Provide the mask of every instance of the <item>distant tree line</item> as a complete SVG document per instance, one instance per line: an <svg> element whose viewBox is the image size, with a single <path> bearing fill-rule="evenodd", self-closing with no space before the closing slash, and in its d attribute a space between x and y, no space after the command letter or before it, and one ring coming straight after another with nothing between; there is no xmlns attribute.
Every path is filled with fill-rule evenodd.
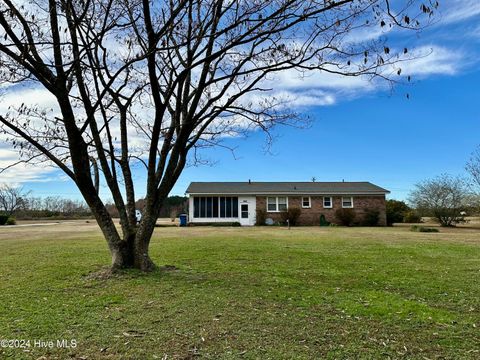
<svg viewBox="0 0 480 360"><path fill-rule="evenodd" d="M159 212L159 218L177 218L179 214L188 213L188 198L183 196L168 196L165 201ZM119 214L113 202L108 202L106 205L107 210L112 218L118 218ZM135 202L135 208L143 212L145 205L145 199L140 199Z"/></svg>
<svg viewBox="0 0 480 360"><path fill-rule="evenodd" d="M0 222L6 223L9 218L12 224L16 219L53 219L88 218L92 217L92 213L86 203L80 200L74 200L57 196L39 197L31 195L31 192L26 191L21 187L6 185L0 185L0 215L2 218ZM188 198L181 196L170 196L166 200L159 213L159 217L168 218L176 218L179 214L188 212ZM118 218L118 211L112 203L107 202L106 207L112 217ZM142 211L145 206L145 199L136 200L136 209Z"/></svg>
<svg viewBox="0 0 480 360"><path fill-rule="evenodd" d="M25 199L22 207L17 211L15 215L17 219L40 218L88 218L92 216L91 211L84 201L65 198L59 196L37 197L30 196Z"/></svg>
<svg viewBox="0 0 480 360"><path fill-rule="evenodd" d="M91 217L92 215L90 210L84 201L70 199L57 196L39 197L31 196L31 193L24 191L22 187L17 187L3 184L0 188L0 215L4 218L9 219L30 219L55 218L59 219L64 218L80 218Z"/></svg>

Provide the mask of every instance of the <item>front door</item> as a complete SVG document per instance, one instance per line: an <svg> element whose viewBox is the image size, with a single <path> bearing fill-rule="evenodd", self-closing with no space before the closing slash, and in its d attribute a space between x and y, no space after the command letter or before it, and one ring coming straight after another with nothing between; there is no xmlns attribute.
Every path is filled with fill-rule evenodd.
<svg viewBox="0 0 480 360"><path fill-rule="evenodd" d="M250 225L249 214L249 204L247 203L241 203L240 206L240 221L241 225Z"/></svg>
<svg viewBox="0 0 480 360"><path fill-rule="evenodd" d="M256 198L251 196L239 196L238 200L239 204L239 211L238 213L239 217L239 221L242 226L251 226L255 224L256 208Z"/></svg>

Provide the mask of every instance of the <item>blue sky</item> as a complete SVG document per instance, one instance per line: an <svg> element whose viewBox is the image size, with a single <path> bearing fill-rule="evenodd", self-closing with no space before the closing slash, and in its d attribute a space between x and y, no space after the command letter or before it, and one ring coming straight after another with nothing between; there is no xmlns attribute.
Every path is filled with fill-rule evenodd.
<svg viewBox="0 0 480 360"><path fill-rule="evenodd" d="M229 151L212 151L209 158L218 160L216 166L186 169L176 187L175 193L182 193L190 181L246 181L250 178L255 181L309 181L314 176L320 181L370 181L391 190L390 198L405 199L415 182L443 173L463 174L465 165L471 153L480 142L480 91L478 87L480 80L480 72L471 71L458 76L438 77L421 81L408 89L411 94L409 101L404 95L404 89L397 89L393 95L379 93L331 106L311 109L310 114L314 120L313 127L305 129L277 128L278 138L271 149L273 154L265 154L261 150L265 142L261 134L257 134L244 141L231 141L232 146L237 146L236 155L239 159L235 161Z"/></svg>
<svg viewBox="0 0 480 360"><path fill-rule="evenodd" d="M430 56L407 66L414 75L412 85L393 88L393 92L383 87L366 88L362 85L344 84L334 89L328 89L328 94L333 100L318 106L308 103L297 110L311 117L312 123L309 128L278 127L274 133L277 137L269 153L264 152L265 138L261 132L252 133L247 139L230 139L224 144L235 148L235 159L228 150L218 148L205 151L202 156L213 161L215 165L186 168L171 194L182 195L190 181L309 181L313 176L319 181L369 181L391 190L390 198L405 199L416 182L444 173L465 174L464 167L471 153L480 142L480 75L478 58L480 51L480 1L451 0L443 2L443 14L438 23L422 33L388 34L394 45L434 50ZM56 171L50 171L32 181L27 176L21 184L37 196L55 195L80 198L73 184ZM136 181L142 182L141 175L137 174ZM136 194L142 195L140 187Z"/></svg>

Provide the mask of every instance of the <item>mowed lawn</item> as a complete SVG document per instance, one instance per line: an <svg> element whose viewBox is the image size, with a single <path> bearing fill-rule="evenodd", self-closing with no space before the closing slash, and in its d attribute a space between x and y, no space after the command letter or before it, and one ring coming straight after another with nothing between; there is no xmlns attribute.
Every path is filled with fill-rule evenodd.
<svg viewBox="0 0 480 360"><path fill-rule="evenodd" d="M0 229L0 339L32 340L32 347L25 349L0 348L0 359L191 359L379 359L480 359L480 231L465 229L441 229L439 233L415 233L406 228L332 228L304 227L288 229L278 227L244 228L199 227L179 228L157 227L151 246L151 255L159 266L174 265L178 270L160 270L147 275L132 271L108 279L91 276L110 263L107 247L95 225L81 222L65 225ZM33 340L55 341L59 339L76 340L79 346L68 349L45 349L33 347Z"/></svg>

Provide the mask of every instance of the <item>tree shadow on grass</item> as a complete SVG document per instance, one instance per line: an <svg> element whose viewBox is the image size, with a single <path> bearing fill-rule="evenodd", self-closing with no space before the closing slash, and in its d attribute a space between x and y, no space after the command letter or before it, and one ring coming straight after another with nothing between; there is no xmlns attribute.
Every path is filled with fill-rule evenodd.
<svg viewBox="0 0 480 360"><path fill-rule="evenodd" d="M109 266L100 266L98 269L91 272L83 275L83 279L88 281L91 280L101 280L99 281L114 279L124 279L144 277L146 276L151 277L155 277L167 273L180 271L180 269L174 265L164 265L157 268L151 272L147 273L137 269L118 269L114 270Z"/></svg>

